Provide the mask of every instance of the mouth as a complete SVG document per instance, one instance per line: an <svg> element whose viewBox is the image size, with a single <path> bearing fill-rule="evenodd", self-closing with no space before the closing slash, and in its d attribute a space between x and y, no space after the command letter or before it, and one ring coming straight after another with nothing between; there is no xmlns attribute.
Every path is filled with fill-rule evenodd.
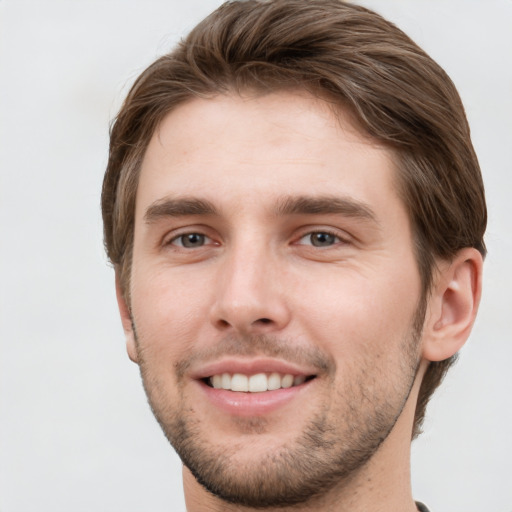
<svg viewBox="0 0 512 512"><path fill-rule="evenodd" d="M276 372L266 373L258 373L250 375L239 373L226 373L224 372L207 377L201 380L211 388L242 393L261 393L297 387L315 378L315 375L294 375L290 373L280 373Z"/></svg>
<svg viewBox="0 0 512 512"><path fill-rule="evenodd" d="M293 403L302 410L303 406L299 398L307 401L317 387L315 383L322 375L314 365L300 364L274 358L260 357L249 358L239 357L225 357L205 364L189 374L192 380L199 384L199 396L207 408L212 406L214 410L221 411L231 417L262 417L284 408L293 407Z"/></svg>

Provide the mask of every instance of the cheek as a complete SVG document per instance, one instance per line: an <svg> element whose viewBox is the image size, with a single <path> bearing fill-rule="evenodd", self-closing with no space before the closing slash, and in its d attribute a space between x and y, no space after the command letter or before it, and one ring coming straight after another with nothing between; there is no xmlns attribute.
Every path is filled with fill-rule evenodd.
<svg viewBox="0 0 512 512"><path fill-rule="evenodd" d="M149 268L146 272L139 270L132 277L132 308L140 346L146 351L146 356L157 359L168 365L170 360L174 361L184 356L194 345L198 338L198 332L207 315L205 290L209 288L191 281L191 277L176 274L167 270L151 271Z"/></svg>
<svg viewBox="0 0 512 512"><path fill-rule="evenodd" d="M409 266L409 272L404 266L402 272L384 271L377 273L365 273L344 270L339 272L334 269L328 278L309 279L307 283L303 283L301 293L294 294L301 302L296 309L298 321L307 338L322 344L341 361L360 356L365 358L372 353L376 359L391 349L398 347L410 332L420 295L420 281L413 261Z"/></svg>

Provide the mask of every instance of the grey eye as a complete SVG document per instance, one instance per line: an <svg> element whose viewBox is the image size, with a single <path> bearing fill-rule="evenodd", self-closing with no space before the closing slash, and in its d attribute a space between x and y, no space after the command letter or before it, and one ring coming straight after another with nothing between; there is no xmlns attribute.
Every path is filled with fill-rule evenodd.
<svg viewBox="0 0 512 512"><path fill-rule="evenodd" d="M327 247L333 245L339 241L338 237L329 233L323 232L310 233L307 237L309 237L311 245L318 247Z"/></svg>
<svg viewBox="0 0 512 512"><path fill-rule="evenodd" d="M173 244L187 248L195 248L200 247L204 245L206 240L206 236L198 233L189 233L179 236L173 240Z"/></svg>

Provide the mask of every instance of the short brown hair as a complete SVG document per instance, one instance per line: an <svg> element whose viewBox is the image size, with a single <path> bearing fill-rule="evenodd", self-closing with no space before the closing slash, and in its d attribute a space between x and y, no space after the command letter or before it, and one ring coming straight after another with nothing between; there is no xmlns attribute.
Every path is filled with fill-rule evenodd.
<svg viewBox="0 0 512 512"><path fill-rule="evenodd" d="M221 94L251 91L262 93L288 88L306 90L350 111L364 132L393 150L396 159L399 190L412 224L417 260L422 282L422 300L424 305L430 289L436 259L450 259L463 247L475 247L485 256L484 234L487 218L483 184L462 103L454 85L443 69L397 27L369 9L337 0L249 0L227 2L205 19L170 53L158 59L141 74L132 87L111 129L109 160L103 184L102 201L105 246L108 256L120 274L123 292L129 301L129 281L133 243L135 200L141 163L149 141L161 120L178 105L197 97L208 98ZM431 363L423 379L417 404L413 436L418 434L429 398L453 361L452 357L444 361Z"/></svg>

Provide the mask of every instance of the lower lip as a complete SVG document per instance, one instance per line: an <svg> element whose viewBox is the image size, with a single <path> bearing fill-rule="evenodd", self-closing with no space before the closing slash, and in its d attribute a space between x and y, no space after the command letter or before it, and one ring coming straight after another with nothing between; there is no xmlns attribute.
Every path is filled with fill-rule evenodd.
<svg viewBox="0 0 512 512"><path fill-rule="evenodd" d="M198 381L202 390L212 404L227 413L234 416L249 417L260 416L268 414L286 405L290 402L304 393L312 384L314 380L314 378L300 385L289 388L257 393L241 392L235 392L222 389L213 388L207 385L203 381Z"/></svg>

